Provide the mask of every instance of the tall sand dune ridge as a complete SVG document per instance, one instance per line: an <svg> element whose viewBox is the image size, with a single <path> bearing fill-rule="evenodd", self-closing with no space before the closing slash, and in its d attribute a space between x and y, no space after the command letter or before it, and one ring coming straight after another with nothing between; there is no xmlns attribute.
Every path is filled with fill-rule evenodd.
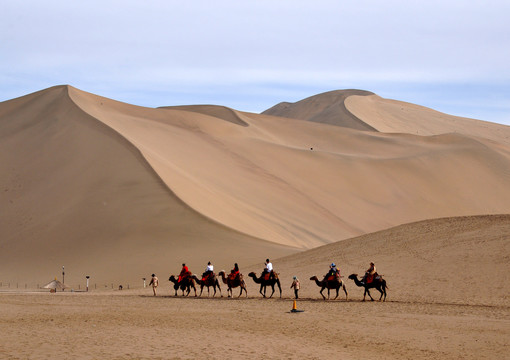
<svg viewBox="0 0 510 360"><path fill-rule="evenodd" d="M65 264L70 282L77 281L87 274L100 281L134 282L153 272L168 275L179 271L183 261L199 274L210 259L218 269L260 262L267 257L275 258L406 223L443 217L510 213L510 162L509 127L436 113L428 109L402 103L397 107L387 106L372 93L359 91L338 91L316 95L310 103L303 101L296 112L307 116L287 116L284 110L293 107L280 105L262 114L249 113L212 105L146 108L123 103L85 92L69 86L57 86L0 104L0 211L0 272L5 280L41 282L58 275ZM385 119L396 118L394 127L383 127L378 106L384 106ZM409 122L402 126L404 105L413 110Z"/></svg>

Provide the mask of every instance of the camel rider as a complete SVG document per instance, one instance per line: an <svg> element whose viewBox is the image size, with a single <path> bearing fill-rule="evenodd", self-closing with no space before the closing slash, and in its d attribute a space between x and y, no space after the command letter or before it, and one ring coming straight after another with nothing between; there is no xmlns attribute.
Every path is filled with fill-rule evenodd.
<svg viewBox="0 0 510 360"><path fill-rule="evenodd" d="M330 278L328 277L332 276L340 277L340 270L338 269L337 268L335 263L333 263L330 265L330 269L329 271L325 276L325 278Z"/></svg>
<svg viewBox="0 0 510 360"><path fill-rule="evenodd" d="M270 275L273 271L273 266L269 259L266 259L265 263L265 267L263 271L262 276L264 276L269 273Z"/></svg>
<svg viewBox="0 0 510 360"><path fill-rule="evenodd" d="M185 278L189 276L189 270L185 263L184 264L183 262L182 267L180 274L178 278L178 282L179 282Z"/></svg>
<svg viewBox="0 0 510 360"><path fill-rule="evenodd" d="M229 276L232 280L235 279L236 279L237 275L238 277L240 272L239 269L237 262L236 264L235 262L234 267L231 271Z"/></svg>
<svg viewBox="0 0 510 360"><path fill-rule="evenodd" d="M366 283L368 280L369 283L372 282L376 274L376 268L374 263L372 262L371 261L370 266L365 272L365 275L362 281L364 283Z"/></svg>
<svg viewBox="0 0 510 360"><path fill-rule="evenodd" d="M203 279L207 278L209 275L213 273L213 268L214 270L213 266L210 261L209 261L206 268L205 273L204 271L202 278L203 276Z"/></svg>

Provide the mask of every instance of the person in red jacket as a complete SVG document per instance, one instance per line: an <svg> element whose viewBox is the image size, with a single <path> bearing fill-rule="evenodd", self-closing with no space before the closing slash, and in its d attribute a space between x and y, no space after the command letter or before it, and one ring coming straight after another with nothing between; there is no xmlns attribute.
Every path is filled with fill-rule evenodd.
<svg viewBox="0 0 510 360"><path fill-rule="evenodd" d="M235 262L234 267L231 271L229 277L233 280L238 276L240 272L239 269L237 262L236 264Z"/></svg>
<svg viewBox="0 0 510 360"><path fill-rule="evenodd" d="M182 267L180 274L178 278L178 282L180 282L182 279L187 277L188 275L189 277L189 270L185 263L184 264L183 262Z"/></svg>

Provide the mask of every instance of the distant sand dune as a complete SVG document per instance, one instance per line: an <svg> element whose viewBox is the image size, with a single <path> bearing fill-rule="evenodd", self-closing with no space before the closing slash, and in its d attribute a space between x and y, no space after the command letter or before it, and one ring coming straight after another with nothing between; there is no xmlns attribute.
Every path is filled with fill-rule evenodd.
<svg viewBox="0 0 510 360"><path fill-rule="evenodd" d="M345 105L345 100L352 96L368 96L374 94L370 92L361 90L339 90L328 92L310 97L294 103L282 102L263 112L263 114L306 120L313 122L323 123L345 127L360 130L375 130L372 126L365 122L347 109Z"/></svg>
<svg viewBox="0 0 510 360"><path fill-rule="evenodd" d="M378 131L389 133L405 133L423 135L428 136L449 133L458 133L470 136L475 136L499 142L510 146L510 127L505 125L496 124L479 120L458 117L442 113L422 106L394 100L384 99L376 95L369 96L350 96L345 101L347 110Z"/></svg>

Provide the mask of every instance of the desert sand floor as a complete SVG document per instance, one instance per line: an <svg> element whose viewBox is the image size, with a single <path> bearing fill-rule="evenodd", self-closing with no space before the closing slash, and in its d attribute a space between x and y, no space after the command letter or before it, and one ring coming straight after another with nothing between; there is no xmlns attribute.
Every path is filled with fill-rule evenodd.
<svg viewBox="0 0 510 360"><path fill-rule="evenodd" d="M161 296L153 297L151 288L143 289L88 293L0 293L0 358L19 359L164 359L235 358L320 359L330 358L355 359L373 358L384 359L488 359L507 358L510 335L510 312L507 306L491 306L389 301L385 303L373 302L360 302L358 298L351 300L324 301L310 298L298 300L297 305L302 313L290 313L293 303L293 299L263 299L252 294L247 299L172 297L161 287Z"/></svg>

